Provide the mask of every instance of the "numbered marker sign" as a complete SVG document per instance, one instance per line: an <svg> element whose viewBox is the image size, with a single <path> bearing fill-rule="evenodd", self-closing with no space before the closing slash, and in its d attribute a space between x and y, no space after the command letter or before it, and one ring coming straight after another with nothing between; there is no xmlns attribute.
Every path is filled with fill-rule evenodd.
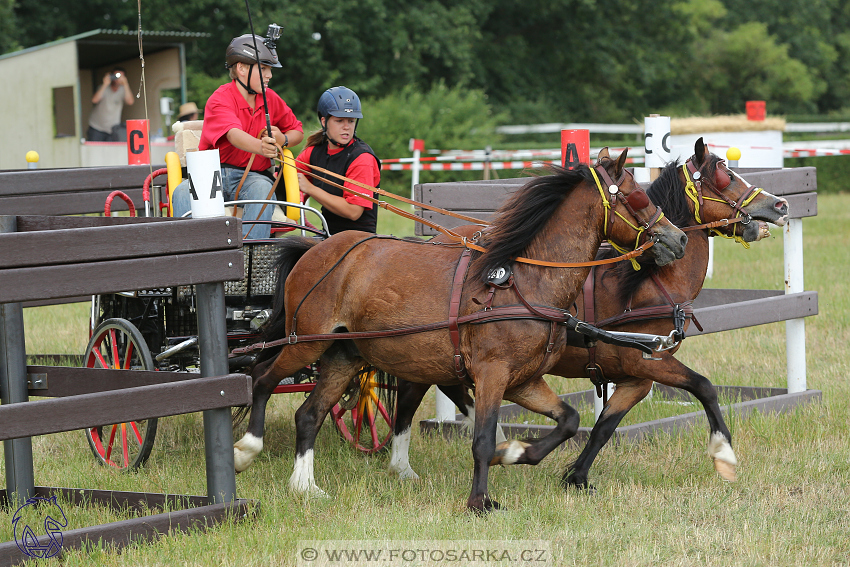
<svg viewBox="0 0 850 567"><path fill-rule="evenodd" d="M645 166L651 168L663 168L671 159L670 117L660 116L645 117Z"/></svg>
<svg viewBox="0 0 850 567"><path fill-rule="evenodd" d="M128 165L146 165L150 164L149 129L148 120L126 120L127 131Z"/></svg>
<svg viewBox="0 0 850 567"><path fill-rule="evenodd" d="M580 163L589 164L589 130L561 130L562 166L568 169L572 169Z"/></svg>
<svg viewBox="0 0 850 567"><path fill-rule="evenodd" d="M186 154L188 179L190 189L192 218L201 218L225 216L220 160L218 148L211 150L190 152Z"/></svg>

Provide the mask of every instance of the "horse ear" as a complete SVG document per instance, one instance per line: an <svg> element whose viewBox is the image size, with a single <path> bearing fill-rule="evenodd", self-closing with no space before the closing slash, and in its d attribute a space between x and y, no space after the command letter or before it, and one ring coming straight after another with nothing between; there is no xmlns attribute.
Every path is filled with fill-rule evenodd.
<svg viewBox="0 0 850 567"><path fill-rule="evenodd" d="M628 148L627 146L617 159L617 163L615 173L615 178L619 178L625 168L626 161L627 161Z"/></svg>
<svg viewBox="0 0 850 567"><path fill-rule="evenodd" d="M603 158L609 158L610 160L610 156L608 147L603 147L603 148L599 150L597 158L597 165L599 165Z"/></svg>
<svg viewBox="0 0 850 567"><path fill-rule="evenodd" d="M697 164L700 165L702 164L705 158L706 153L706 149L702 136L695 143L694 150L694 154Z"/></svg>

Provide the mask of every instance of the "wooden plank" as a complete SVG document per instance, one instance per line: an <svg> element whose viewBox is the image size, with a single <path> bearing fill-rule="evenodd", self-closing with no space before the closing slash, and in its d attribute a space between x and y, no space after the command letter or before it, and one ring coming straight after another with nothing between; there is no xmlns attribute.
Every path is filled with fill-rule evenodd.
<svg viewBox="0 0 850 567"><path fill-rule="evenodd" d="M28 194L46 194L60 192L71 192L98 189L110 190L130 188L141 188L146 177L152 172L165 166L130 165L120 166L81 168L40 169L9 172L0 172L0 196Z"/></svg>
<svg viewBox="0 0 850 567"><path fill-rule="evenodd" d="M817 402L822 399L822 392L817 390L809 390L802 392L789 394L785 393L720 407L724 414L731 412L745 417L755 411L780 414L786 413L803 404ZM649 437L660 430L671 434L704 422L705 418L704 410L623 427L617 428L612 437L613 442L636 442ZM555 429L553 425L535 425L501 422L500 424L507 438L538 438L548 434ZM420 424L420 431L425 432L442 431L443 436L468 435L461 420L450 421L422 420ZM565 448L571 445L582 445L587 442L592 428L580 427L576 435L560 447Z"/></svg>
<svg viewBox="0 0 850 567"><path fill-rule="evenodd" d="M130 388L197 379L199 374L183 372L124 370L76 367L29 365L26 373L31 376L37 375L46 381L46 388L30 389L28 393L32 396L53 397L64 397Z"/></svg>
<svg viewBox="0 0 850 567"><path fill-rule="evenodd" d="M488 185L476 183L463 185L459 183L435 183L423 185L421 202L437 207L459 212L473 210L495 210L505 201L510 194L517 190L518 186L514 184L494 185Z"/></svg>
<svg viewBox="0 0 850 567"><path fill-rule="evenodd" d="M86 546L123 548L134 542L144 541L151 542L157 540L164 534L194 530L203 530L234 518L243 518L252 512L253 502L243 499L237 499L231 502L173 511L94 526L62 531L62 549L80 549ZM0 543L0 567L7 567L22 564L31 559L17 547L16 541ZM50 542L48 534L38 538L39 543L46 546Z"/></svg>
<svg viewBox="0 0 850 567"><path fill-rule="evenodd" d="M65 501L77 506L88 506L93 504L121 511L130 509L138 514L148 512L155 508L163 509L167 507L173 510L185 508L207 506L209 501L208 496L154 493L56 487L34 486L34 497L49 498L54 495ZM0 507L8 505L6 490L0 490Z"/></svg>
<svg viewBox="0 0 850 567"><path fill-rule="evenodd" d="M783 296L784 292L780 290L761 290L717 288L703 288L697 297L694 301L694 307L698 309L721 305L772 297Z"/></svg>
<svg viewBox="0 0 850 567"><path fill-rule="evenodd" d="M771 193L778 196L785 196L793 194L815 192L817 188L816 167L800 167L796 168L775 169L767 171L742 171L741 175L746 181Z"/></svg>
<svg viewBox="0 0 850 567"><path fill-rule="evenodd" d="M38 401L0 405L0 440L19 438L74 430L106 424L155 418L248 404L251 400L251 378L243 374L231 374L223 376L209 377L170 383Z"/></svg>
<svg viewBox="0 0 850 567"><path fill-rule="evenodd" d="M471 224L466 221L431 211L423 211L417 210L416 214L429 221L434 222L446 228L454 228L458 226ZM491 211L472 210L474 211L463 211L463 214L485 221L489 221L495 214ZM421 236L432 236L439 233L435 230L420 223L416 223L415 230L415 234Z"/></svg>
<svg viewBox="0 0 850 567"><path fill-rule="evenodd" d="M240 248L242 241L241 219L225 217L185 220L178 219L162 223L137 223L112 226L31 232L0 233L0 265L5 269L33 266L44 266L182 254Z"/></svg>
<svg viewBox="0 0 850 567"><path fill-rule="evenodd" d="M809 193L790 194L784 195L789 205L789 214L790 218L799 218L812 217L817 215L817 193Z"/></svg>
<svg viewBox="0 0 850 567"><path fill-rule="evenodd" d="M113 189L104 190L82 190L78 192L61 192L45 194L25 194L9 196L0 196L0 214L29 215L60 215L98 213L102 213L107 198ZM143 193L141 188L121 188L130 197L138 211L143 209ZM129 207L122 198L118 197L112 200L112 211L127 211Z"/></svg>
<svg viewBox="0 0 850 567"><path fill-rule="evenodd" d="M176 219L168 217L125 217L84 216L56 216L34 215L17 215L17 232L28 232L111 226L125 226L133 224L184 221L189 219Z"/></svg>
<svg viewBox="0 0 850 567"><path fill-rule="evenodd" d="M236 281L244 279L244 260L242 250L218 251L135 259L0 270L0 303L10 303L86 295L111 293L132 290L226 281Z"/></svg>
<svg viewBox="0 0 850 567"><path fill-rule="evenodd" d="M703 328L702 332L694 325L690 325L686 333L688 337L794 319L816 315L818 311L818 294L812 290L798 293L696 309L695 314Z"/></svg>

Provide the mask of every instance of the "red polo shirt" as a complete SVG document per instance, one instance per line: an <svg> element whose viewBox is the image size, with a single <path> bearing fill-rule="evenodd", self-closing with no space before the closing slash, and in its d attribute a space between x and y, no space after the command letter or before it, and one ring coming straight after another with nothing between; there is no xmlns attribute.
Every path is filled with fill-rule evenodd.
<svg viewBox="0 0 850 567"><path fill-rule="evenodd" d="M344 176L372 187L377 187L380 182L380 170L373 156L367 153L363 153L353 160ZM343 196L347 202L369 209L373 208L373 203L355 194L344 191ZM307 146L296 159L303 163L297 163L298 167L309 169L309 164L313 146ZM368 193L368 191L351 182L346 181L343 186L361 193ZM342 152L344 148L329 149L327 154L332 155ZM338 183L337 179L331 180Z"/></svg>
<svg viewBox="0 0 850 567"><path fill-rule="evenodd" d="M251 108L239 92L235 80L218 88L207 101L204 108L204 121L199 150L219 149L221 163L242 167L247 166L251 154L235 147L227 140L226 133L236 127L255 137L266 127L265 110L262 94L257 94L255 98L255 109ZM278 127L283 132L295 129L303 132L303 126L280 96L270 89L266 89L271 124ZM271 161L264 156L256 155L250 170L261 171L271 167Z"/></svg>

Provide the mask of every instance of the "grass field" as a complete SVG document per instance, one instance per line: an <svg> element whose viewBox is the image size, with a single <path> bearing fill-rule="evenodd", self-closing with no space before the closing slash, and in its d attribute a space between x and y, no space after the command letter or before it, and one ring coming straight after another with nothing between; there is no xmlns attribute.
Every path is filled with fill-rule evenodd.
<svg viewBox="0 0 850 567"><path fill-rule="evenodd" d="M542 540L550 543L555 565L850 565L850 444L848 440L848 373L850 242L850 194L819 196L819 216L804 221L806 288L819 291L819 315L806 320L808 387L823 390L823 402L780 415L728 416L739 463L739 482L721 482L705 453L708 428L702 427L672 435L660 434L640 444L605 447L589 474L598 491L592 495L561 489L558 478L578 452L573 446L551 455L536 467L492 468L489 489L507 510L481 519L464 511L472 473L469 441L413 436L410 462L422 479L403 483L387 473L387 454L368 458L349 450L331 427L322 428L316 450L316 481L331 497L313 501L290 493L286 488L294 453L293 411L303 399L300 394L273 397L268 410L266 448L252 467L237 477L238 496L262 502L257 521L231 524L203 533L165 537L153 544L136 544L122 553L93 549L42 562L49 565L295 565L298 540ZM143 471L118 475L95 464L80 432L34 438L36 483L44 485L199 494L205 493L202 420L200 414L163 419L151 459ZM718 384L785 387L784 323L688 339L677 357ZM773 237L746 250L727 241L717 242L715 274L707 286L782 290L782 233L775 228ZM87 306L26 309L27 349L30 353L81 353L86 343ZM125 518L99 508L67 507L69 529ZM670 409L641 404L626 421L641 422ZM588 389L587 380L552 380L560 392ZM11 515L0 511L0 541L12 540ZM382 210L381 232L412 233L406 224L389 225ZM419 417L433 416L432 395ZM588 423L590 408L582 408L584 426Z"/></svg>

